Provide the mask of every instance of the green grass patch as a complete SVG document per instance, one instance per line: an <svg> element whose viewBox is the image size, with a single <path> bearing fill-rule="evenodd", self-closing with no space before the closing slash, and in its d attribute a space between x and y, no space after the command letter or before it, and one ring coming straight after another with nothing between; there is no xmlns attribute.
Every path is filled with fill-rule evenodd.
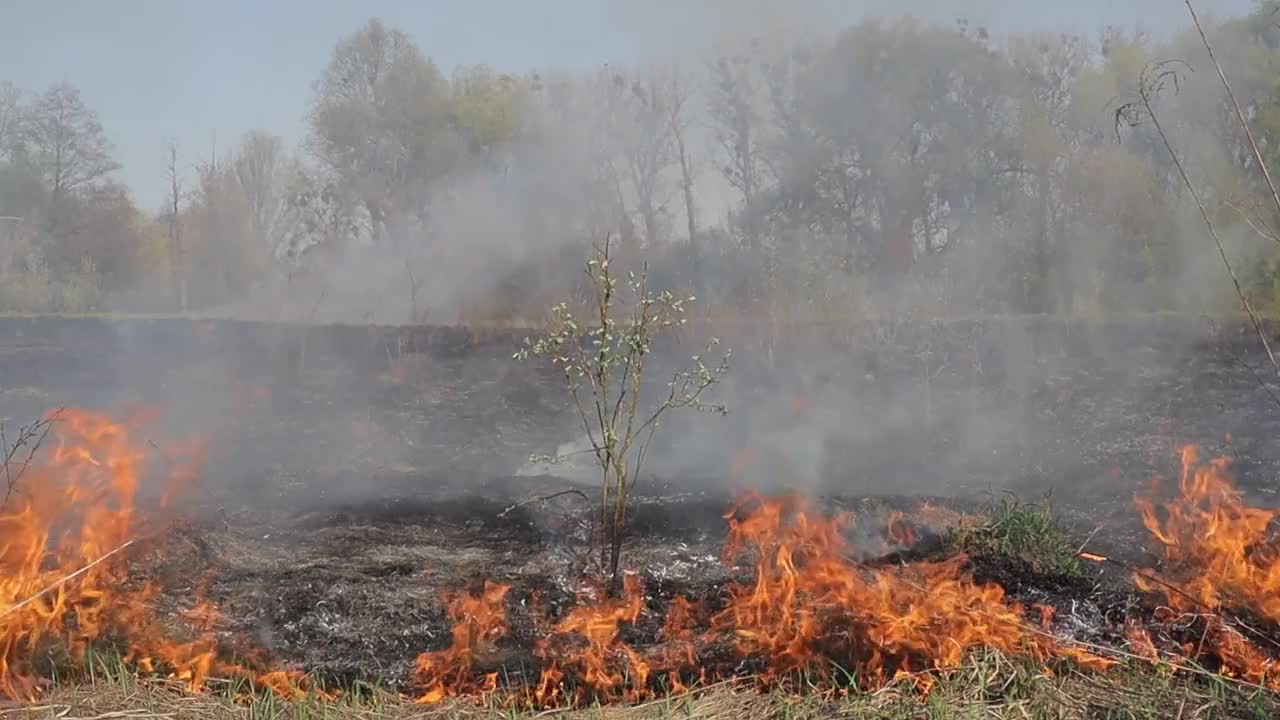
<svg viewBox="0 0 1280 720"><path fill-rule="evenodd" d="M1049 503L1026 503L1009 494L993 497L988 511L974 522L964 524L951 530L947 537L947 548L954 552L965 552L975 556L1007 557L1019 559L1037 572L1079 578L1083 573L1082 563L1076 556L1076 548L1056 521Z"/></svg>

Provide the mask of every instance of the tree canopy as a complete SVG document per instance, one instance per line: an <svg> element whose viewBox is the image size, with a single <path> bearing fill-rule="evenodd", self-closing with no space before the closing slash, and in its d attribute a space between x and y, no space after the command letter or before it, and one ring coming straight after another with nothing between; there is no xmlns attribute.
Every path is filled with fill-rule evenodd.
<svg viewBox="0 0 1280 720"><path fill-rule="evenodd" d="M1190 310L1232 300L1216 283L1187 281L1219 270L1209 241L1197 230L1168 152L1148 125L1118 125L1116 115L1152 64L1176 59L1177 85L1155 98L1164 126L1228 237L1229 252L1248 270L1248 290L1262 307L1280 302L1279 216L1231 106L1194 29L1163 40L1113 28L1091 35L1025 33L1000 38L964 20L949 25L905 18L867 20L821 37L745 43L696 64L609 65L582 73L514 73L479 65L441 70L406 32L374 18L338 42L312 88L305 139L256 130L208 159L173 147L173 188L156 213L141 209L119 177L110 134L71 83L31 89L0 81L0 206L5 309L164 309L181 306L229 311L265 304L282 312L381 321L512 321L579 286L575 258L606 234L619 238L618 253L645 256L655 283L698 287L710 311L809 321L922 308L941 314L987 312L1067 313ZM1269 0L1251 14L1208 26L1267 166L1280 170L1280 32Z"/></svg>

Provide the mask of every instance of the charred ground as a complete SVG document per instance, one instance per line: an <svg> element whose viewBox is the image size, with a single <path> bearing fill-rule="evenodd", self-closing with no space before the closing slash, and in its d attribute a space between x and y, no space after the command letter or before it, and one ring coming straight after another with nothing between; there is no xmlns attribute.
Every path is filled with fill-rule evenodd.
<svg viewBox="0 0 1280 720"><path fill-rule="evenodd" d="M576 485L562 478L511 476L529 452L550 451L573 435L555 376L512 364L510 333L482 336L459 330L290 329L223 323L137 322L125 328L98 320L8 320L15 333L0 365L16 368L4 390L12 415L90 399L101 406L168 398L169 434L204 433L211 461L178 529L136 548L132 574L165 587L161 602L176 613L199 590L223 611L222 634L332 682L402 685L417 654L448 645L444 595L489 579L513 585L506 604L509 626L493 657L478 659L477 668L532 673L536 615L556 618L568 608L588 550L582 519L595 502L576 495L511 507ZM653 643L671 598L684 595L718 607L730 582L749 579L748 570L721 562L732 455L790 424L823 437L819 475L800 483L824 512L853 511L848 540L860 560L880 566L945 556L951 527L986 511L1004 489L1034 501L1048 493L1067 536L1128 564L1152 562L1132 501L1133 491L1153 475L1176 473L1176 445L1192 441L1237 458L1237 478L1249 497L1266 506L1280 457L1270 443L1280 411L1260 387L1258 354L1248 334L1192 332L1180 320L1109 327L1022 324L957 324L930 340L923 360L919 336L842 351L810 336L772 366L738 365L734 393L739 417L711 430L688 424L668 434L706 444L723 464L718 471L675 443L663 449L674 459L646 481L634 510L627 559L643 580L647 613L623 635L637 649ZM1115 568L1090 566L1077 573L1047 572L1023 557L978 553L968 566L978 580L999 582L1015 600L1069 609L1053 618L1055 631L1102 645L1121 645L1124 618L1153 611ZM799 394L853 410L815 422L778 409ZM921 540L909 550L885 543L885 525L895 512L902 512ZM796 483L757 474L732 480L768 491ZM705 662L733 665L744 661L712 649ZM927 387L921 385L920 364L936 368ZM891 410L897 419L879 428L875 418ZM1169 629L1193 636L1196 627Z"/></svg>
<svg viewBox="0 0 1280 720"><path fill-rule="evenodd" d="M514 685L534 682L539 662L531 650L548 625L573 608L590 550L583 520L590 506L575 494L511 509L513 504L564 488L554 478L512 478L479 483L464 495L447 490L299 513L243 510L208 516L167 536L134 570L138 577L161 579L175 608L189 600L194 578L209 578L202 591L228 618L221 630L230 641L248 641L285 663L344 687L357 680L390 687L403 687L419 652L447 647L453 622L444 612L448 592L477 590L485 579L512 585L506 600L507 629L493 656L477 659L477 670L499 671ZM671 488L654 488L634 506L626 557L643 582L646 611L639 622L623 627L621 639L641 652L659 643L662 623L677 596L701 602L708 614L722 608L730 583L751 583L752 567L725 563L721 556L732 498L726 494L671 492ZM824 512L853 514L846 532L851 558L874 568L944 558L963 548L952 544L956 527L988 521L989 506L965 499L880 496L864 498L826 496L817 501ZM1055 622L1081 640L1121 644L1124 614L1140 609L1122 573L1045 571L1021 556L978 552L969 565L977 580L1005 585L1014 601L1073 609ZM702 666L720 674L750 671L751 665L726 646L703 648ZM910 547L886 539L891 521L911 529Z"/></svg>

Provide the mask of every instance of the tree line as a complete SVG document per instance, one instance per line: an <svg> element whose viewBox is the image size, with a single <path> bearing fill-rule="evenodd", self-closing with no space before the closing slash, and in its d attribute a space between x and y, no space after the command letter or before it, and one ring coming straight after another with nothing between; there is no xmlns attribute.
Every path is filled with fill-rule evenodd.
<svg viewBox="0 0 1280 720"><path fill-rule="evenodd" d="M482 65L443 71L402 31L373 19L339 42L313 87L306 138L296 147L266 130L249 133L224 152L201 157L167 145L168 192L145 209L120 181L109 133L69 82L31 91L0 83L0 311L179 311L279 318L393 322L524 322L563 297L587 292L579 267L593 242L610 235L623 259L648 263L653 284L694 289L709 313L783 324L919 310L937 315L1199 311L1233 301L1171 156L1149 124L1127 125L1118 114L1154 62L1179 60L1153 107L1220 227L1255 305L1270 311L1280 300L1279 220L1251 151L1194 29L1161 40L1113 27L1094 35L1018 34L1000 38L964 20L948 23L872 18L826 37L744 43L695 66L604 66L590 73L504 73ZM1280 2L1267 0L1252 13L1208 26L1266 162L1280 150Z"/></svg>

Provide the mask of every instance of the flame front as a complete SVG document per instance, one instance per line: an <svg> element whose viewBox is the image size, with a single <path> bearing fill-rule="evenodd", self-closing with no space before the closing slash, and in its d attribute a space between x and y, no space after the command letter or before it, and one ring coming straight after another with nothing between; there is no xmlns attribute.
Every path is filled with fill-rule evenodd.
<svg viewBox="0 0 1280 720"><path fill-rule="evenodd" d="M508 703L550 708L643 698L752 669L764 684L778 685L802 676L812 682L873 688L905 676L925 691L974 649L985 648L1042 662L1065 657L1094 670L1112 662L1052 640L1053 607L1012 603L999 585L977 583L966 569L967 557L883 568L853 561L845 533L852 515L816 513L803 497L746 495L725 515L729 528L721 560L739 577L751 576L704 605L679 596L669 601L664 621L651 617L640 576L627 573L618 596L583 590L575 606L556 621L531 613L538 640L532 651L541 671L528 679L525 693L505 696ZM136 433L144 415L119 422L78 409L59 415L46 458L28 467L0 509L0 697L25 700L39 695L53 656L81 664L92 646L109 640L138 671L168 676L198 690L211 677L244 678L289 697L303 694L301 674L273 667L252 651L232 663L217 640L218 609L194 592L182 614L190 631L178 641L153 607L160 588L131 581L126 561L132 544L147 537L139 496L155 465ZM1151 495L1136 498L1144 523L1166 553L1167 574L1138 573L1139 586L1162 594L1169 606L1157 611L1155 621L1169 625L1199 617L1196 647L1182 650L1182 658L1213 657L1224 673L1280 688L1274 661L1246 638L1226 610L1241 609L1280 624L1280 548L1274 536L1278 511L1249 507L1229 479L1226 459L1201 462L1195 448L1184 448L1177 497L1161 504ZM488 581L445 598L453 627L448 647L418 656L412 679L419 702L435 703L453 695L486 696L498 691L499 648L507 632L511 585ZM200 449L194 445L164 457L165 483L154 504L162 508L195 479ZM1169 644L1136 621L1124 628L1134 654L1157 660ZM912 545L916 530L897 512L883 526L888 547ZM628 642L647 635L643 651Z"/></svg>
<svg viewBox="0 0 1280 720"><path fill-rule="evenodd" d="M12 699L31 699L39 693L52 650L63 649L74 664L82 663L90 646L101 640L119 641L124 660L144 672L163 672L195 689L201 687L210 673L264 680L266 685L297 692L296 674L258 678L247 667L220 660L210 624L217 616L215 608L197 596L185 614L198 625L194 641L176 642L150 606L159 589L151 585L129 587L125 549L142 535L136 500L148 465L148 449L136 437L137 427L151 417L141 413L119 424L102 415L82 410L66 410L50 415L52 446L45 459L25 467L0 510L0 653L0 695ZM195 445L165 456L168 474L158 505L166 505L195 478L200 449Z"/></svg>
<svg viewBox="0 0 1280 720"><path fill-rule="evenodd" d="M1280 511L1248 506L1229 476L1230 459L1218 457L1203 463L1195 446L1186 446L1181 449L1181 470L1176 497L1164 503L1156 500L1160 482L1154 482L1150 494L1135 497L1144 524L1163 549L1168 572L1162 575L1148 569L1135 574L1135 583L1143 590L1161 595L1173 613L1214 613L1203 617L1200 638L1182 654L1195 658L1212 654L1221 665L1224 673L1280 688L1280 675L1271 659L1242 635L1238 625L1222 612L1243 610L1274 623L1280 623L1280 548L1274 535L1274 523Z"/></svg>
<svg viewBox="0 0 1280 720"><path fill-rule="evenodd" d="M521 700L532 707L554 707L650 697L662 684L668 691L736 672L744 662L758 668L761 681L775 685L803 672L808 679L834 684L855 681L868 688L908 674L926 691L939 673L958 666L968 652L980 646L1044 661L1053 656L1068 657L1091 669L1112 663L1074 648L1060 647L1044 632L1029 625L1023 606L1007 601L1000 586L975 583L965 571L966 557L891 569L871 569L849 560L843 530L850 516L826 517L812 511L802 498L749 496L727 515L730 527L722 558L731 568L746 557L754 569L754 582L730 586L725 606L706 620L703 607L679 595L672 601L657 644L642 653L621 640L623 626L635 625L645 612L643 588L638 575L625 575L622 593L616 597L584 595L539 644L536 653L544 665L537 683ZM478 643L496 641L505 627L501 596L487 592L450 605L455 628L451 647L420 656L418 663L421 702L437 702L449 696L494 690L491 680L479 684L472 665ZM732 663L711 661L726 645L737 659ZM898 519L890 521L889 533L900 533L902 526Z"/></svg>
<svg viewBox="0 0 1280 720"><path fill-rule="evenodd" d="M453 623L451 646L443 650L419 654L415 664L414 679L420 690L419 703L436 703L448 696L462 692L492 692L496 687L496 674L491 673L478 680L472 672L476 656L493 647L492 643L506 631L504 600L511 586L487 581L479 594L457 593L448 597L448 614Z"/></svg>
<svg viewBox="0 0 1280 720"><path fill-rule="evenodd" d="M828 518L813 512L801 497L774 499L750 498L751 509L739 519L740 510L729 514L730 529L725 551L726 562L744 554L756 556L755 583L731 588L729 606L714 618L713 627L734 634L738 653L767 658L766 679L798 672L834 682L833 665L865 685L876 686L901 675L956 667L968 651L981 647L1043 659L1059 649L1045 635L1029 632L1023 606L1007 601L999 585L975 583L963 569L967 559L963 554L944 561L889 569L866 568L851 561L842 530L851 518L846 514ZM1071 652L1078 659L1105 665L1101 659ZM928 673L916 676L926 688L932 680Z"/></svg>
<svg viewBox="0 0 1280 720"><path fill-rule="evenodd" d="M1245 606L1274 622L1280 622L1280 553L1275 540L1269 534L1278 511L1247 506L1228 475L1230 460L1223 457L1200 463L1197 448L1188 445L1181 450L1182 469L1179 481L1179 497L1159 506L1152 496L1137 496L1136 501L1146 527L1163 547L1168 564L1179 569L1180 575L1170 581L1201 604L1212 609L1227 605ZM1190 609L1187 598L1169 592L1168 600L1176 609ZM1162 592L1167 590L1140 576L1136 579L1143 588Z"/></svg>

